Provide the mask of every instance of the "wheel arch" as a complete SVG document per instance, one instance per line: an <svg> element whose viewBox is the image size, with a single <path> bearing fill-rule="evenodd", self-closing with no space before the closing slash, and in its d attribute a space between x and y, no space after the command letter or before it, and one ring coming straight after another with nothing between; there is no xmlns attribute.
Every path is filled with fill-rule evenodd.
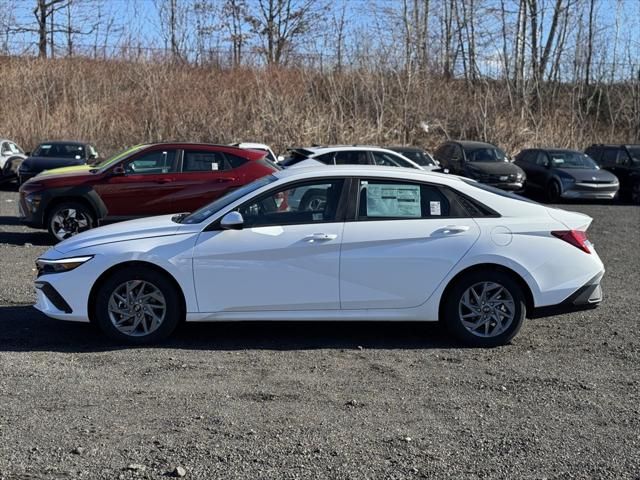
<svg viewBox="0 0 640 480"><path fill-rule="evenodd" d="M119 263L110 267L101 274L96 280L91 288L88 299L87 307L87 311L90 322L94 324L94 310L96 297L100 288L110 276L117 272L131 267L138 268L146 268L154 271L161 275L165 276L173 285L178 293L180 301L181 317L181 321L185 320L187 310L186 305L186 301L183 289L173 275L165 269L155 264L146 261L136 260L132 260Z"/></svg>
<svg viewBox="0 0 640 480"><path fill-rule="evenodd" d="M473 272L484 271L488 268L497 271L504 273L514 278L523 292L525 299L526 308L528 313L533 311L534 307L534 299L532 291L528 284L521 275L511 268L495 263L483 263L467 267L459 272L452 278L451 278L440 297L438 309L438 317L442 319L444 304L451 290L459 279L468 274Z"/></svg>

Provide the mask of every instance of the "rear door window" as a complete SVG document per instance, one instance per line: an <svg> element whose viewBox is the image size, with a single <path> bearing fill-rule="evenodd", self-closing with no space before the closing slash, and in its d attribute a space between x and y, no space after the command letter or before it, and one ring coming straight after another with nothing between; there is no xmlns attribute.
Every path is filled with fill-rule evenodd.
<svg viewBox="0 0 640 480"><path fill-rule="evenodd" d="M368 180L362 179L359 183L359 189L357 211L358 220L424 219L450 217L463 217L468 215L459 204L450 202L448 198L437 186L411 182L379 180Z"/></svg>
<svg viewBox="0 0 640 480"><path fill-rule="evenodd" d="M365 165L370 163L368 158L367 151L356 150L354 151L339 151L335 153L335 165Z"/></svg>
<svg viewBox="0 0 640 480"><path fill-rule="evenodd" d="M183 172L202 172L223 171L231 168L231 166L225 157L221 152L209 151L185 151L183 159Z"/></svg>

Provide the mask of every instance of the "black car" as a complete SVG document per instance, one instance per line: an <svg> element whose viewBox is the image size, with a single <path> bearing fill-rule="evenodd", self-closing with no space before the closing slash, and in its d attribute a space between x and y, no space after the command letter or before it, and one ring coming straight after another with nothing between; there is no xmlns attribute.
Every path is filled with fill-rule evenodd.
<svg viewBox="0 0 640 480"><path fill-rule="evenodd" d="M618 177L620 184L620 195L636 204L640 204L640 145L615 145L593 144L584 151L599 164L598 165L614 174Z"/></svg>
<svg viewBox="0 0 640 480"><path fill-rule="evenodd" d="M519 191L523 190L526 179L526 174L521 168L510 162L503 150L489 143L470 141L448 141L440 146L435 152L434 157L440 163L442 168L447 170L451 173L474 179L478 181L504 190Z"/></svg>
<svg viewBox="0 0 640 480"><path fill-rule="evenodd" d="M430 154L423 149L418 147L408 146L389 146L388 149L396 152L413 161L419 165L425 167L436 167L437 164Z"/></svg>
<svg viewBox="0 0 640 480"><path fill-rule="evenodd" d="M33 152L27 153L28 157L21 164L18 171L18 179L21 184L43 171L61 167L86 164L98 158L98 154L94 146L88 143L67 141L52 141L41 143Z"/></svg>
<svg viewBox="0 0 640 480"><path fill-rule="evenodd" d="M514 163L524 170L527 176L527 190L536 190L544 193L548 201L555 202L562 198L567 199L613 199L618 191L619 183L615 175L605 170L600 169L596 163L585 153L566 149L542 148L538 149L524 149L516 156Z"/></svg>

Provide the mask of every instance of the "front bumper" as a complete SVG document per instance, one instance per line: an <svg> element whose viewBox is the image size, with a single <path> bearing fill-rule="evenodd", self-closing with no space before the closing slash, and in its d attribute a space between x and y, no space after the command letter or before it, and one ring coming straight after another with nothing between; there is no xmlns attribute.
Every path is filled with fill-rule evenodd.
<svg viewBox="0 0 640 480"><path fill-rule="evenodd" d="M519 192L524 190L524 182L520 181L514 182L480 182L496 188L509 191Z"/></svg>
<svg viewBox="0 0 640 480"><path fill-rule="evenodd" d="M600 282L605 272L602 271L578 289L566 299L558 304L535 308L532 313L527 317L532 318L539 318L592 309L596 308L603 301L603 296Z"/></svg>
<svg viewBox="0 0 640 480"><path fill-rule="evenodd" d="M561 197L567 199L602 199L609 200L615 198L619 187L617 184L599 184L577 183L568 187L562 192Z"/></svg>

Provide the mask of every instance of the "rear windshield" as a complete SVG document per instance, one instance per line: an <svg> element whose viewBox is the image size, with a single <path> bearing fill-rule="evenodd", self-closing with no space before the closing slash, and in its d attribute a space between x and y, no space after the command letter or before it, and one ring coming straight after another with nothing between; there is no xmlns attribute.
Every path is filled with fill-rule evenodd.
<svg viewBox="0 0 640 480"><path fill-rule="evenodd" d="M485 184L471 180L466 178L460 177L460 181L461 180L470 185L479 189L496 194L501 196L529 203L538 204L538 202L536 202L520 195L507 191Z"/></svg>
<svg viewBox="0 0 640 480"><path fill-rule="evenodd" d="M429 154L423 151L410 151L396 150L397 152L421 166L434 166L436 165L434 161Z"/></svg>

